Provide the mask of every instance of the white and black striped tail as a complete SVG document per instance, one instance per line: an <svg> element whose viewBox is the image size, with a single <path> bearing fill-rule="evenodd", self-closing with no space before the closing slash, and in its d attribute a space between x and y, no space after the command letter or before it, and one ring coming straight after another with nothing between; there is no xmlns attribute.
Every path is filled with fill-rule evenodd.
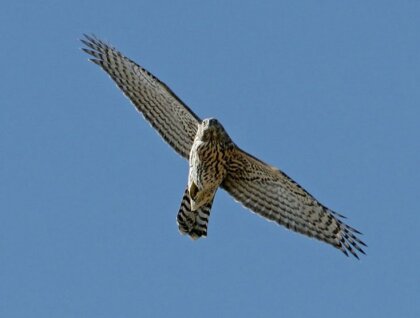
<svg viewBox="0 0 420 318"><path fill-rule="evenodd" d="M187 188L184 193L179 211L177 217L177 221L179 229L182 234L187 234L194 240L199 238L203 236L207 236L207 227L213 200L209 203L204 205L195 211L191 211L190 198L188 188Z"/></svg>

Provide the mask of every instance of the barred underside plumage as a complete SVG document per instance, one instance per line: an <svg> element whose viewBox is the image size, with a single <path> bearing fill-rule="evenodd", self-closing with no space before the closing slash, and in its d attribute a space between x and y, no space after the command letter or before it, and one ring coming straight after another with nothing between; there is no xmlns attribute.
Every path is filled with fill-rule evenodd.
<svg viewBox="0 0 420 318"><path fill-rule="evenodd" d="M210 202L202 206L195 211L191 211L191 199L189 193L188 186L185 191L182 199L181 204L177 217L177 222L179 230L182 234L187 234L193 239L199 238L203 236L207 236L207 232L208 222L213 201L214 197Z"/></svg>
<svg viewBox="0 0 420 318"><path fill-rule="evenodd" d="M194 239L207 235L207 227L214 196L219 185L243 205L258 214L287 228L325 242L339 249L346 255L350 253L358 258L357 252L365 254L361 246L367 246L356 236L361 233L342 222L343 216L331 210L319 202L310 194L284 173L243 151L234 144L221 124L215 119L202 120L196 115L173 93L169 87L145 69L121 54L118 50L93 36L86 36L81 40L87 47L82 50L92 56L91 61L100 66L110 76L143 116L180 155L189 161L190 170L189 177L189 187L185 190L177 217L177 221L180 232Z"/></svg>
<svg viewBox="0 0 420 318"><path fill-rule="evenodd" d="M251 210L268 219L295 231L328 243L338 248L347 255L347 251L358 258L356 250L365 254L360 245L366 245L354 235L361 233L343 223L339 218L344 217L319 203L316 199L284 173L277 169L266 164L236 147L231 153L227 176L221 186L238 201Z"/></svg>
<svg viewBox="0 0 420 318"><path fill-rule="evenodd" d="M138 111L142 113L146 120L154 127L167 143L168 143L183 157L188 159L191 147L201 119L195 114L173 93L171 89L148 71L131 60L121 54L118 50L93 36L85 35L85 39L80 40L90 49L84 48L82 50L95 58L89 60L102 67L101 68L108 73L118 86L131 101Z"/></svg>

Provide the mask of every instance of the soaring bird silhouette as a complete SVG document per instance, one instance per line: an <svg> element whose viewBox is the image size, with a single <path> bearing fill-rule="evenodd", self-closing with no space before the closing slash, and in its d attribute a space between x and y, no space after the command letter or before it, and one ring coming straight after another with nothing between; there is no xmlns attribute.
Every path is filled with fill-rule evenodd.
<svg viewBox="0 0 420 318"><path fill-rule="evenodd" d="M232 140L217 119L211 118L202 120L176 96L169 87L145 69L120 53L117 49L93 36L85 35L81 41L87 46L82 50L93 57L89 60L98 65L109 75L142 115L157 131L166 142L174 148L176 152L189 161L189 169L188 184L185 190L177 217L177 221L180 232L194 239L207 235L207 227L212 205L216 191L220 187L227 191L237 201L254 212L289 229L325 242L339 249L348 256L348 251L358 259L358 252L365 254L361 246L366 246L356 235L362 233L342 222L343 216L326 207L284 173L240 149Z"/></svg>

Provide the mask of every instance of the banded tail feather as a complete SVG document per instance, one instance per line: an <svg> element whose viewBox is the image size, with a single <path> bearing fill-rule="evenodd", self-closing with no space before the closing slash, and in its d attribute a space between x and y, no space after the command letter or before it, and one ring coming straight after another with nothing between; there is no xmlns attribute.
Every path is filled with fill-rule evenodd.
<svg viewBox="0 0 420 318"><path fill-rule="evenodd" d="M187 187L185 191L182 199L181 204L177 217L177 223L181 234L187 234L194 240L199 238L203 236L206 237L207 235L207 229L210 213L211 208L213 203L213 199L210 203L206 204L194 211L191 210L190 197L189 192Z"/></svg>

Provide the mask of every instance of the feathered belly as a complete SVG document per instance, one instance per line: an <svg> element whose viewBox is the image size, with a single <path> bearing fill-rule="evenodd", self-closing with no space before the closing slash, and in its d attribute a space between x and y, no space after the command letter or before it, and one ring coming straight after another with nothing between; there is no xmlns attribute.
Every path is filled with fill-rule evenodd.
<svg viewBox="0 0 420 318"><path fill-rule="evenodd" d="M193 145L190 157L189 166L190 164L190 175L192 179L200 189L218 187L226 174L224 155L222 150L217 145L213 145L209 143L199 142Z"/></svg>
<svg viewBox="0 0 420 318"><path fill-rule="evenodd" d="M205 143L200 141L201 142L194 143L190 155L189 166L189 177L188 186L193 206L200 206L213 198L216 191L226 174L224 155L220 148L220 147L213 145L209 143Z"/></svg>

